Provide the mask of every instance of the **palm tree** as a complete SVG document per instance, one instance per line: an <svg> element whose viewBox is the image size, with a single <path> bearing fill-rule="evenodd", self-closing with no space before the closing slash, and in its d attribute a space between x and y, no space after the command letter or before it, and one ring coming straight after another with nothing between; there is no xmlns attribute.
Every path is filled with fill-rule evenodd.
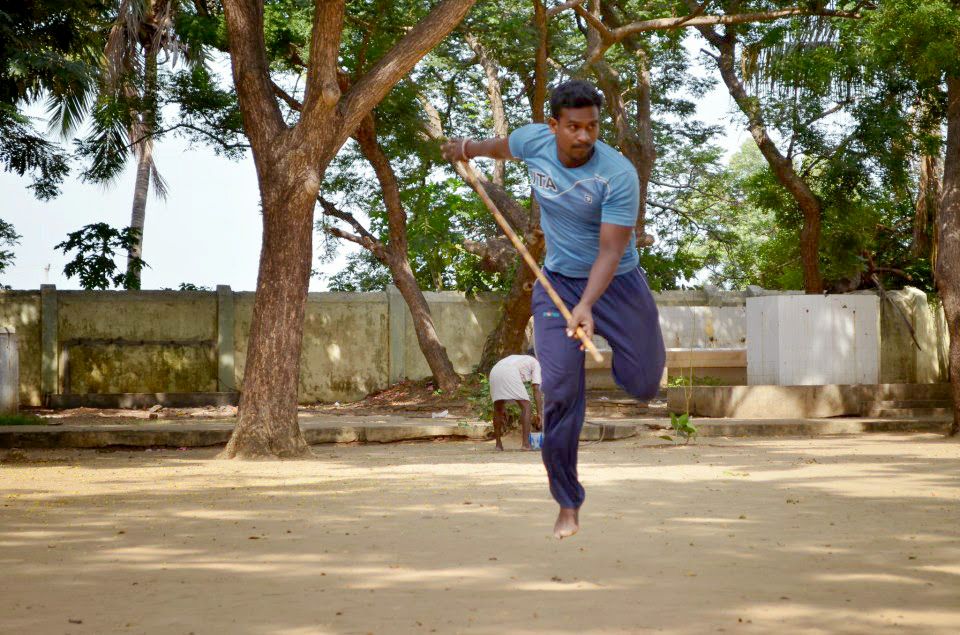
<svg viewBox="0 0 960 635"><path fill-rule="evenodd" d="M128 251L126 289L140 289L140 270L147 199L151 182L158 196L165 199L167 187L154 162L154 142L159 133L159 99L160 87L158 68L162 51L173 61L182 55L188 62L203 59L182 45L174 29L176 15L182 9L181 0L119 0L113 14L103 53L100 78L93 90L83 96L69 100L51 99L50 110L54 121L65 136L74 131L89 111L92 120L89 134L78 142L79 153L91 162L82 177L89 182L109 183L117 178L131 155L136 159L137 167L130 226L139 238Z"/></svg>

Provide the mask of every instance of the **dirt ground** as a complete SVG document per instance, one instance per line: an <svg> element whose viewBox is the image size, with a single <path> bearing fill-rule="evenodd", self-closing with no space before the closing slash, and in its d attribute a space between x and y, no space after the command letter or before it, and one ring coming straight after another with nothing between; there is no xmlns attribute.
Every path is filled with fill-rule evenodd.
<svg viewBox="0 0 960 635"><path fill-rule="evenodd" d="M960 626L960 442L931 435L872 435L823 439L716 440L680 447L640 440L584 445L580 469L587 491L581 534L560 543L549 536L555 511L537 453L493 453L491 441L317 447L315 459L283 462L215 461L215 450L133 452L33 451L0 454L0 572L0 633L238 633L242 634L373 633L891 633L956 634Z"/></svg>

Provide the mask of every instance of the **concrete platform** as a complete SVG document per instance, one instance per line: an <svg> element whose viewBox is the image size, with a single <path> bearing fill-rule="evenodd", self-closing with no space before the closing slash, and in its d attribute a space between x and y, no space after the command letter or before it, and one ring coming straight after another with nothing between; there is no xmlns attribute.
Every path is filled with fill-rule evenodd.
<svg viewBox="0 0 960 635"><path fill-rule="evenodd" d="M61 425L36 425L0 426L0 448L101 448L117 446L136 447L200 447L224 445L229 439L235 424L234 420L204 421L160 420L124 420L117 422L66 423ZM422 439L445 438L486 439L492 432L491 424L447 421L436 422L426 419L411 419L399 417L301 417L300 424L307 442L311 444L361 442L391 442Z"/></svg>
<svg viewBox="0 0 960 635"><path fill-rule="evenodd" d="M865 433L948 433L952 419L940 417L905 419L864 418L845 418L799 419L764 420L752 419L692 419L691 423L697 427L699 438L736 437L809 437L864 434ZM668 423L660 420L656 422L639 423L638 434L643 437L658 436L673 433Z"/></svg>
<svg viewBox="0 0 960 635"><path fill-rule="evenodd" d="M161 447L206 447L226 444L234 426L234 421L134 420L106 421L98 419L93 422L56 425L32 425L0 426L0 448L89 449L120 447L142 448ZM441 421L395 416L332 416L301 418L300 424L307 442L312 445L335 443L378 443L438 439L484 440L492 438L492 426L487 423L463 420ZM804 437L882 432L947 432L951 420L948 416L910 419L854 418L757 420L753 419L693 419L701 438L722 437ZM638 436L650 438L672 433L668 420L663 418L636 418L609 420L587 419L580 438L583 442L614 441Z"/></svg>
<svg viewBox="0 0 960 635"><path fill-rule="evenodd" d="M669 411L679 413L687 412L696 416L722 418L767 419L821 418L847 416L874 416L887 414L875 404L884 404L887 409L896 408L901 410L900 415L949 415L947 411L911 412L903 410L918 400L933 402L925 405L932 407L949 407L951 401L949 384L879 384L865 385L778 386L774 385L670 387L667 392Z"/></svg>

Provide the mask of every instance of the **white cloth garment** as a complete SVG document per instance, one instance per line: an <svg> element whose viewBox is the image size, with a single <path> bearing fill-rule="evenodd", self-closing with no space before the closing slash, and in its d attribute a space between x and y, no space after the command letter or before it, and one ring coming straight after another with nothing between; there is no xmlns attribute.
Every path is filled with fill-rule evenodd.
<svg viewBox="0 0 960 635"><path fill-rule="evenodd" d="M511 355L501 360L491 369L489 382L492 401L509 400L520 400L529 401L529 396L523 382L529 382L538 386L541 382L541 371L539 362L534 357L526 355Z"/></svg>

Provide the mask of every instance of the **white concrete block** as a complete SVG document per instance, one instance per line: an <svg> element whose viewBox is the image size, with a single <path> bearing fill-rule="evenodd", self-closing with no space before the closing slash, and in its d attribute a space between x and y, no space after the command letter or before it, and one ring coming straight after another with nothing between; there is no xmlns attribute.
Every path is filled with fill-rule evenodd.
<svg viewBox="0 0 960 635"><path fill-rule="evenodd" d="M746 300L748 384L755 385L875 384L879 382L880 340L879 297L872 295L857 295L828 296L798 295L753 297Z"/></svg>

